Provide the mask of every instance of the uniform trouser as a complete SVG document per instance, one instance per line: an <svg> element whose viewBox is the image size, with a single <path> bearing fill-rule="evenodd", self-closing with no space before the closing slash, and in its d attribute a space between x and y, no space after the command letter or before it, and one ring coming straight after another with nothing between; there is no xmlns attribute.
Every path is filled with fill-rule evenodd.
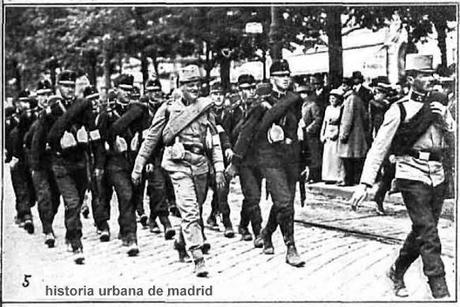
<svg viewBox="0 0 460 307"><path fill-rule="evenodd" d="M195 251L199 250L202 246L205 240L203 231L202 206L206 198L208 183L208 174L194 175L183 172L169 172L174 189L177 205L181 215L181 230L179 235L178 242L181 245L185 244L186 248L192 252L192 255L196 255Z"/></svg>
<svg viewBox="0 0 460 307"><path fill-rule="evenodd" d="M254 235L259 235L261 229L262 219L260 207L261 191L261 185L263 177L258 167L254 166L245 165L239 168L239 174L241 187L244 198L242 205L241 214L240 227L248 227L250 221L253 229Z"/></svg>
<svg viewBox="0 0 460 307"><path fill-rule="evenodd" d="M405 241L401 249L395 264L396 269L396 273L402 276L409 267L420 255L422 259L424 274L428 277L445 276L444 265L441 259L441 243L438 235L437 226L441 212L444 198L445 188L445 182L435 187L433 187L417 181L402 179L397 179L397 187L401 192L410 218L412 223L412 228Z"/></svg>
<svg viewBox="0 0 460 307"><path fill-rule="evenodd" d="M382 165L383 170L383 174L377 190L374 197L374 201L378 202L382 202L385 198L386 193L390 190L392 181L395 176L395 164L390 163L386 158Z"/></svg>
<svg viewBox="0 0 460 307"><path fill-rule="evenodd" d="M32 177L37 197L39 216L42 223L43 233L47 234L49 233L53 233L52 225L59 206L60 200L60 196L58 187L53 172L50 167L36 170L32 173Z"/></svg>
<svg viewBox="0 0 460 307"><path fill-rule="evenodd" d="M23 220L32 218L31 212L30 208L35 204L35 193L30 171L27 165L22 161L18 161L16 165L12 166L10 171L13 188L15 194L16 200L16 209L18 218Z"/></svg>
<svg viewBox="0 0 460 307"><path fill-rule="evenodd" d="M147 194L149 195L150 217L153 221L157 216L168 216L168 211L166 191L166 185L167 175L160 165L154 165L154 168L152 172L147 174Z"/></svg>
<svg viewBox="0 0 460 307"><path fill-rule="evenodd" d="M273 204L271 208L268 220L264 231L269 235L273 233L279 224L286 245L294 244L294 200L297 180L299 175L297 165L287 165L282 168L261 167L261 171L267 182L267 188L272 198Z"/></svg>
<svg viewBox="0 0 460 307"><path fill-rule="evenodd" d="M174 189L171 178L170 177L168 173L164 171L165 185L166 189L166 198L169 204L169 206L175 206L176 200Z"/></svg>
<svg viewBox="0 0 460 307"><path fill-rule="evenodd" d="M211 202L211 206L212 210L211 214L215 215L219 212L223 215L221 216L228 218L230 215L230 208L228 203L229 183L230 182L226 182L223 187L219 189L217 186L216 181L215 174L210 179L210 186L213 192L213 197Z"/></svg>
<svg viewBox="0 0 460 307"><path fill-rule="evenodd" d="M80 212L88 182L86 163L86 158L78 161L69 161L61 157L54 157L52 161L52 169L55 176L57 185L60 193L63 197L65 206L65 215L66 237L67 241L71 244L73 249L81 247L82 225L80 217Z"/></svg>
<svg viewBox="0 0 460 307"><path fill-rule="evenodd" d="M110 206L110 201L112 194L112 188L114 188L116 193L119 207L119 216L118 221L120 229L120 235L127 240L136 242L137 238L136 234L137 228L135 212L136 208L133 199L133 185L131 181L131 175L130 171L116 165L112 165L109 161L105 171L106 179L106 192L104 198L107 206Z"/></svg>
<svg viewBox="0 0 460 307"><path fill-rule="evenodd" d="M110 200L112 192L112 188L107 188L107 181L106 176L108 175L104 172L102 178L96 178L93 173L92 177L91 175L92 180L91 185L92 201L92 205L93 215L95 223L97 229L101 231L109 229L108 221L110 218Z"/></svg>
<svg viewBox="0 0 460 307"><path fill-rule="evenodd" d="M345 176L344 181L346 185L352 185L357 184L359 183L364 164L364 158L342 158L342 160L344 164Z"/></svg>
<svg viewBox="0 0 460 307"><path fill-rule="evenodd" d="M145 175L145 171L142 175L142 177L141 181L138 185L134 186L133 187L133 201L135 205L136 211L139 216L141 216L145 214L144 203L144 193L146 182Z"/></svg>

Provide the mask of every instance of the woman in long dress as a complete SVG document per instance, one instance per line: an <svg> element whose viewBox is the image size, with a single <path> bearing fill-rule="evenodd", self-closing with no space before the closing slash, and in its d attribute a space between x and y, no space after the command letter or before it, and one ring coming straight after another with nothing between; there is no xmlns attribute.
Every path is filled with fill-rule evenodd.
<svg viewBox="0 0 460 307"><path fill-rule="evenodd" d="M322 180L328 183L342 183L344 178L344 169L342 160L338 155L338 144L339 128L342 110L343 92L337 88L330 91L329 98L329 104L326 108L322 125L320 137L321 142L324 143L323 157Z"/></svg>

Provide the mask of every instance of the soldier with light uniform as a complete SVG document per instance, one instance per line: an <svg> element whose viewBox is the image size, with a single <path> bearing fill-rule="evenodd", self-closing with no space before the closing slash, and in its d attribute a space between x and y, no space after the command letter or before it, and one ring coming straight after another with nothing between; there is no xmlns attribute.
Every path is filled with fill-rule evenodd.
<svg viewBox="0 0 460 307"><path fill-rule="evenodd" d="M356 189L351 201L354 209L365 199L368 189L373 185L381 165L388 153L393 153L396 157L396 171L395 175L397 188L402 194L407 211L412 223L412 228L405 241L400 251L399 256L388 272L388 276L393 283L395 296L404 297L409 295L404 282L405 273L412 263L420 256L423 264L423 272L428 278L429 285L434 298L441 298L450 297L445 278L445 271L443 262L441 258L441 243L438 233L437 226L441 212L446 189L442 157L443 152L447 146L446 141L449 135L454 133L455 123L447 107L447 100L446 95L433 91L434 82L432 60L432 56L413 54L407 54L406 59L406 76L411 88L407 96L392 104L385 114L383 122L367 155L359 186Z"/></svg>
<svg viewBox="0 0 460 307"><path fill-rule="evenodd" d="M186 248L190 252L195 263L195 274L199 277L204 277L208 275L208 271L205 265L202 249L205 243L203 234L202 211L202 205L205 200L208 186L208 179L209 167L213 164L218 188L222 188L225 182L224 173L223 155L214 119L210 113L212 102L209 98L199 97L201 82L201 75L196 65L189 65L181 70L179 75L180 89L176 94L174 100L162 105L157 112L147 135L138 154L132 174L133 183L139 183L145 166L152 153L154 153L157 146L165 146L161 165L170 175L174 188L177 204L182 218L179 236L174 244L179 253L180 260L185 261ZM212 153L210 158L205 155L207 151Z"/></svg>

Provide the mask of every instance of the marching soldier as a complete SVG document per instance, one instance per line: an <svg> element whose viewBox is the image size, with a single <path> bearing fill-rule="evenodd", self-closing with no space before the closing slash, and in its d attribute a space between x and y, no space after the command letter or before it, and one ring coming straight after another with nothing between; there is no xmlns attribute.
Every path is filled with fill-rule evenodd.
<svg viewBox="0 0 460 307"><path fill-rule="evenodd" d="M30 128L35 119L33 110L37 105L36 100L32 99L28 90L24 90L19 95L16 103L16 107L19 117L16 127L11 131L10 136L12 159L10 163L12 183L16 198L17 223L26 230L30 234L34 233L34 225L30 208L35 204L36 198L29 165L29 160L24 145L24 137Z"/></svg>
<svg viewBox="0 0 460 307"><path fill-rule="evenodd" d="M272 234L279 224L287 249L286 262L291 265L297 267L303 266L305 262L301 260L295 247L294 232L294 202L296 186L300 173L299 167L300 153L300 148L297 136L297 129L301 114L302 99L288 90L291 82L289 64L284 60L274 62L270 68L271 79L273 87L271 96L257 106L249 116L247 121L242 130L234 150L233 162L237 165L244 159L251 144L255 149L255 157L262 176L266 178L267 189L272 198L273 202L267 223L261 233L264 254L273 254Z"/></svg>
<svg viewBox="0 0 460 307"><path fill-rule="evenodd" d="M98 217L97 227L101 230L101 241L108 241L109 226L107 222L109 218L110 206L110 201L113 193L112 188L114 189L117 195L119 210L119 216L118 220L120 228L119 237L122 241L123 246L127 246L127 252L129 256L135 256L140 252L137 243L137 227L136 222L134 196L135 190L130 179L130 174L139 141L139 128L146 110L144 106L135 102L131 103L131 96L133 89L133 76L122 74L115 80L116 92L115 105L112 110L102 113L98 122L98 127L101 132L103 139L107 142L107 147L104 177L105 182L104 187L104 206L106 214Z"/></svg>
<svg viewBox="0 0 460 307"><path fill-rule="evenodd" d="M175 234L175 231L171 225L168 215L169 213L166 193L168 176L165 171L161 168L161 160L163 153L163 149L158 147L146 165L145 171L146 175L141 182L147 179L147 191L149 198L150 212L149 227L151 232L160 232L155 220L158 217L165 230L165 239L168 240L172 239ZM150 115L150 119L147 124L149 125L144 127L143 136L147 135L151 121L158 110L165 101L161 87L161 82L157 79L152 79L147 81L145 91L146 89L146 98L148 101Z"/></svg>
<svg viewBox="0 0 460 307"><path fill-rule="evenodd" d="M92 102L86 99L75 97L75 89L76 73L72 71L64 71L59 75L58 88L59 92L63 99L63 104L66 109L65 113L57 118L50 130L47 137L47 142L51 152L52 169L56 179L57 185L65 203L65 212L66 240L72 250L75 263L79 264L83 264L85 259L83 252L83 246L81 241L82 233L82 224L80 218L81 207L84 200L85 192L88 186L87 166L88 142L95 142L100 149L95 152L98 152L95 159L99 159L102 154L102 145L99 131L97 131L95 123L95 116L92 109Z"/></svg>
<svg viewBox="0 0 460 307"><path fill-rule="evenodd" d="M353 209L366 197L367 191L374 183L378 171L382 162L390 151L396 155L396 172L397 188L401 192L412 223L412 228L400 251L399 256L389 270L388 277L392 280L395 295L401 297L409 296L404 281L404 274L413 262L420 256L423 263L423 271L426 276L434 298L441 298L450 297L445 278L444 266L441 256L441 244L437 229L438 221L441 213L445 192L445 178L443 166L441 161L442 153L446 145L446 137L454 131L454 122L451 115L446 106L447 98L442 94L432 91L434 83L432 63L432 56L413 54L408 54L406 58L406 70L407 80L411 88L409 94L399 101L391 105L385 116L372 146L367 155L360 185L356 189L351 201Z"/></svg>
<svg viewBox="0 0 460 307"><path fill-rule="evenodd" d="M219 82L211 85L210 94L214 104L212 111L214 114L222 148L225 154L225 158L226 166L229 162L233 153L227 131L229 131L227 111L224 107L223 102L224 102L223 89ZM224 236L230 238L234 236L233 228L230 217L230 208L228 203L229 183L228 181L222 189L218 189L212 173L211 175L210 182L213 192L213 196L211 204L212 209L209 217L206 222L218 230L218 226L216 220L216 216L218 213L222 214L222 221L225 228L224 232Z"/></svg>
<svg viewBox="0 0 460 307"><path fill-rule="evenodd" d="M204 277L208 275L203 256L204 236L202 218L202 205L205 200L208 185L209 159L205 154L207 149L212 152L212 159L218 188L222 188L225 180L224 175L223 157L215 122L210 113L212 101L206 98L199 98L201 79L199 68L195 65L189 65L181 70L179 78L180 90L172 101L167 104L163 104L157 112L147 135L138 154L132 174L132 182L139 183L143 169L147 161L158 146L164 145L165 147L161 165L170 175L174 188L178 208L181 214L181 229L175 245L179 252L180 261L184 261L186 252L185 247L189 250L195 263L195 274L199 277Z"/></svg>

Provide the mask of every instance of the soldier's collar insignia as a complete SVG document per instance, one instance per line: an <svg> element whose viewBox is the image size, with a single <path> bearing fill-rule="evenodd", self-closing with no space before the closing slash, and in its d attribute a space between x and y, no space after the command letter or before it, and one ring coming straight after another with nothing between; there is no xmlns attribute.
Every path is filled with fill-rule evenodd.
<svg viewBox="0 0 460 307"><path fill-rule="evenodd" d="M424 102L427 96L428 95L420 93L413 91L412 92L410 98L412 100L418 102Z"/></svg>

